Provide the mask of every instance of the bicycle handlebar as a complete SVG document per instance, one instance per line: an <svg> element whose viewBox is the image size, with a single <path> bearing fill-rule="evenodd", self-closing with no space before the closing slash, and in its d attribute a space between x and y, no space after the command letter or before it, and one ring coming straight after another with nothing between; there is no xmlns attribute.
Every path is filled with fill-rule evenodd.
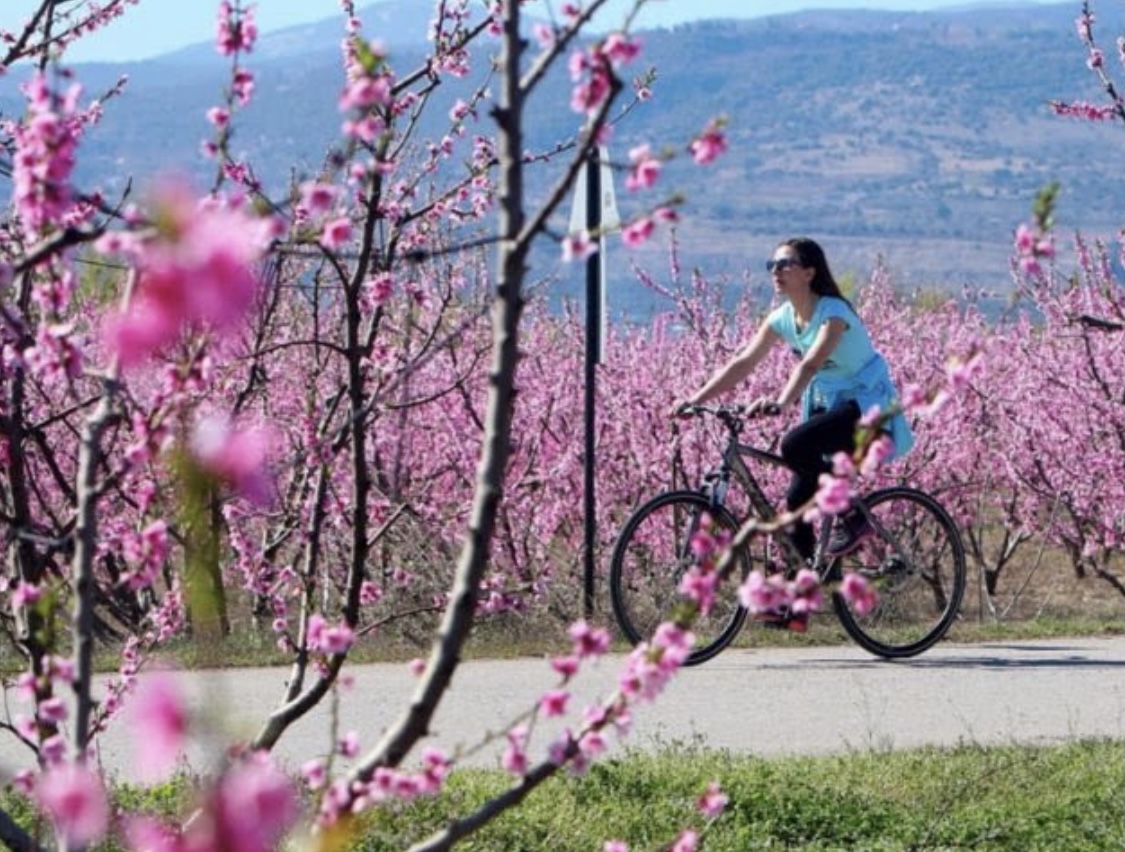
<svg viewBox="0 0 1125 852"><path fill-rule="evenodd" d="M710 415L716 417L733 432L738 433L748 420L762 420L771 415L765 411L755 410L752 406L743 404L729 405L715 405L699 404L685 406L679 412L686 416L697 416Z"/></svg>
<svg viewBox="0 0 1125 852"><path fill-rule="evenodd" d="M777 414L761 410L754 410L752 406L743 404L729 405L716 405L699 404L685 406L680 410L682 414L690 416L711 415L725 420L729 418L739 420L760 419Z"/></svg>

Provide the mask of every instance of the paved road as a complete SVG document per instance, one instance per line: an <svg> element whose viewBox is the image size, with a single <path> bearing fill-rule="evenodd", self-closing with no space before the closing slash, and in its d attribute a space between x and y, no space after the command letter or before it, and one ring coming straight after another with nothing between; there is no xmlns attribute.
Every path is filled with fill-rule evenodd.
<svg viewBox="0 0 1125 852"><path fill-rule="evenodd" d="M850 645L830 648L733 650L702 666L682 672L657 704L638 708L628 746L647 748L669 743L685 743L763 755L804 754L956 744L1052 743L1078 737L1104 736L1125 739L1125 637L968 645L944 644L911 661L883 662ZM434 721L433 742L446 750L475 747L491 732L498 732L554 682L544 660L469 662L459 669L454 687ZM276 753L291 765L324 751L330 743L329 722L335 712L339 731L356 730L363 747L370 746L413 692L415 680L402 665L372 665L353 668L354 685L342 695L334 712L329 703L288 731ZM287 669L257 669L186 675L194 703L224 730L250 734L278 700ZM613 656L601 660L576 686L575 711L612 691L622 658ZM129 774L144 745L133 742L126 725L112 730L103 742L103 760L108 770ZM465 762L495 766L501 745L493 743L466 754ZM0 740L0 766L7 772L24 762L8 741ZM532 754L539 755L555 728L543 727L533 739ZM201 750L188 755L198 769L206 760Z"/></svg>

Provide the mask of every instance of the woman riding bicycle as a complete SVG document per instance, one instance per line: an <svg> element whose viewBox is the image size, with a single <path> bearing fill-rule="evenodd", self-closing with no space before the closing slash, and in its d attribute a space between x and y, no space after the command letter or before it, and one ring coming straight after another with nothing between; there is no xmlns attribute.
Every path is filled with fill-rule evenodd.
<svg viewBox="0 0 1125 852"><path fill-rule="evenodd" d="M864 325L833 277L822 249L814 240L800 237L781 242L766 265L777 291L786 301L768 315L748 344L691 396L676 403L672 413L682 415L684 410L735 388L749 376L778 341L786 343L800 358L776 399L760 398L751 405L751 413L775 416L799 400L801 407L801 422L786 433L781 442L781 455L794 474L785 499L789 511L803 506L816 494L820 475L831 470L831 458L836 452L854 452L856 428L862 416L874 405L887 412L898 398L885 360L874 347ZM828 546L829 557L850 552L869 531L859 514L838 523ZM914 441L905 417L899 412L887 424L896 457L909 450ZM798 519L791 532L793 543L804 558L812 558L815 542L811 525Z"/></svg>

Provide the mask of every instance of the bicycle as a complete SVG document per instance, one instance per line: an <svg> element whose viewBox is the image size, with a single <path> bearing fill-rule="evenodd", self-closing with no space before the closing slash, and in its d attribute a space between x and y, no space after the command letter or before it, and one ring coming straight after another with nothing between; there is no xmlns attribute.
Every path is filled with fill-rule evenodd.
<svg viewBox="0 0 1125 852"><path fill-rule="evenodd" d="M863 649L883 658L906 658L925 652L945 635L958 615L966 585L965 550L957 527L943 507L931 495L910 486L885 487L854 499L851 508L865 517L872 531L857 548L841 556L827 557L827 546L839 516L827 516L819 526L811 567L823 583L839 581L849 571L865 578L878 594L878 603L864 614L833 590L832 607L845 630ZM727 530L733 538L742 525L727 503L732 475L749 501L751 517L766 523L778 515L746 460L784 467L781 456L769 449L740 441L750 411L744 406L695 406L684 413L715 416L726 428L727 440L719 464L705 475L699 489L665 491L639 506L627 520L616 541L611 558L610 585L613 613L622 633L634 645L648 638L682 600L679 583L694 561L689 542L708 520L712 529ZM783 535L752 537L732 553L733 565L707 614L697 613L691 629L697 641L685 665L697 665L715 657L736 638L747 618L747 611L738 600L737 588L754 567L767 572L775 563L774 550L781 552L781 568L791 578L805 562Z"/></svg>

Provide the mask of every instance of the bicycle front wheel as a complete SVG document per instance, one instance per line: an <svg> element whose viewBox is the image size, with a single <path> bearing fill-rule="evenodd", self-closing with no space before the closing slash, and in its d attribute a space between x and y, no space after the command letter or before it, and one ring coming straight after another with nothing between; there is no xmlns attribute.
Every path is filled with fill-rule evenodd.
<svg viewBox="0 0 1125 852"><path fill-rule="evenodd" d="M638 508L627 521L614 547L610 570L610 584L613 612L622 634L634 645L650 638L659 624L674 617L676 606L687 604L679 591L681 581L694 562L690 539L709 522L713 531L727 530L733 538L739 524L724 508L713 506L706 495L695 491L672 491L657 496ZM696 665L712 658L732 641L743 625L747 613L738 601L737 588L749 570L749 556L744 548L740 548L728 578L718 586L713 604L707 613L698 613L692 625L696 643L685 665Z"/></svg>
<svg viewBox="0 0 1125 852"><path fill-rule="evenodd" d="M875 655L890 658L910 657L925 651L942 638L958 616L966 584L965 554L960 534L947 512L931 496L911 488L890 488L876 492L863 500L871 514L874 531L855 551L839 559L843 573L853 572L866 579L879 597L871 612L861 613L836 593L832 600L843 627L858 644Z"/></svg>

